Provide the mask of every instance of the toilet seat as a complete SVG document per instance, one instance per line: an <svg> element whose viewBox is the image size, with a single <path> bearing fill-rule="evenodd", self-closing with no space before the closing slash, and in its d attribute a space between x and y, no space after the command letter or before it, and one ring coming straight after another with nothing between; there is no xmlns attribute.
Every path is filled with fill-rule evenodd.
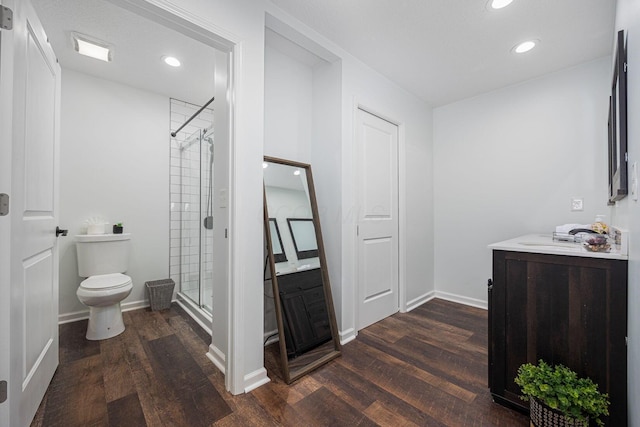
<svg viewBox="0 0 640 427"><path fill-rule="evenodd" d="M113 274L108 274L92 276L81 282L80 287L89 291L102 291L111 290L127 286L132 284L132 280L129 276L119 273L111 273Z"/></svg>

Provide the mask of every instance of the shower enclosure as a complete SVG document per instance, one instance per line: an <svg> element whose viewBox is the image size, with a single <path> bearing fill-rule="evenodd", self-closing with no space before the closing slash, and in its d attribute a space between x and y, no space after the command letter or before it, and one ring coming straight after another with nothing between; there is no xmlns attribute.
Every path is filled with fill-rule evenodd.
<svg viewBox="0 0 640 427"><path fill-rule="evenodd" d="M212 110L205 110L184 131L172 138L171 161L171 221L170 276L175 281L178 292L178 301L196 310L204 312L205 317L212 317L213 269L213 192L214 144L212 124ZM176 106L172 99L172 120L174 115L174 110L183 111L185 102Z"/></svg>

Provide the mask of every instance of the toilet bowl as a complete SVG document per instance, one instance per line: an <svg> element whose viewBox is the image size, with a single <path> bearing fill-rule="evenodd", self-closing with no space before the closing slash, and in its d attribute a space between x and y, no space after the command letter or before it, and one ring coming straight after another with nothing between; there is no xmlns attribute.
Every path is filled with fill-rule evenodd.
<svg viewBox="0 0 640 427"><path fill-rule="evenodd" d="M77 235L76 240L79 277L87 278L80 283L76 293L80 302L89 307L89 319L86 336L87 340L101 340L111 338L123 332L125 328L122 316L120 303L131 293L133 287L131 278L123 273L128 269L131 235L127 233L121 234L85 235Z"/></svg>
<svg viewBox="0 0 640 427"><path fill-rule="evenodd" d="M88 326L86 336L87 340L101 340L111 338L122 333L125 329L121 311L120 302L129 295L132 289L132 281L130 277L120 273L107 274L92 276L81 282L76 293L79 300L90 309Z"/></svg>

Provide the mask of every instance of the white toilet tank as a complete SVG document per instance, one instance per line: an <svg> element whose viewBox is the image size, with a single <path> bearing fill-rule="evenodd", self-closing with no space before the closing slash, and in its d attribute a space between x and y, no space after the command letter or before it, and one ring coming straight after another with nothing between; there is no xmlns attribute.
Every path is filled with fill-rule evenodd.
<svg viewBox="0 0 640 427"><path fill-rule="evenodd" d="M98 275L113 273L124 273L128 268L129 262L131 233L124 233L122 234L80 235L75 236L77 249L78 271L80 277L88 277Z"/></svg>

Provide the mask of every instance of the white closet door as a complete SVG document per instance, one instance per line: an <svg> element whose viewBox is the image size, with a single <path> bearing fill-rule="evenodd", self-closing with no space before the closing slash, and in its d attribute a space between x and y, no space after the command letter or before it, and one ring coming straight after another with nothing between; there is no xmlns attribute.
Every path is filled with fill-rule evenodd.
<svg viewBox="0 0 640 427"><path fill-rule="evenodd" d="M358 315L358 329L364 328L395 313L399 310L398 288L399 284L398 258L399 254L398 239L398 126L362 110L358 110L357 127L357 177L359 202L357 231Z"/></svg>

